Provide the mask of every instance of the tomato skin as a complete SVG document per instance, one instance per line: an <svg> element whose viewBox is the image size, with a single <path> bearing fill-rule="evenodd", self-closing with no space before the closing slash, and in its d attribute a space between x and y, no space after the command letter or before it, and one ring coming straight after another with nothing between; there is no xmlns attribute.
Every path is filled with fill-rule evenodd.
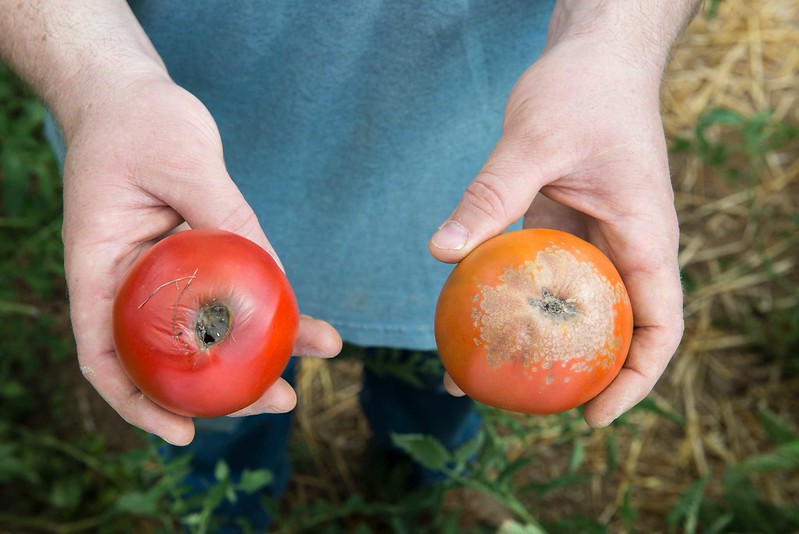
<svg viewBox="0 0 799 534"><path fill-rule="evenodd" d="M618 374L625 361L632 337L633 319L629 297L617 271L608 258L592 245L566 232L544 229L527 229L500 235L478 246L455 267L444 285L436 307L435 331L438 348L443 364L453 380L468 396L489 405L523 413L540 414L561 413L585 403L605 389Z"/></svg>
<svg viewBox="0 0 799 534"><path fill-rule="evenodd" d="M297 334L299 319L297 303L288 280L273 258L258 245L241 236L221 230L193 229L174 234L157 243L137 260L126 274L115 297L113 312L114 345L121 364L131 379L148 398L174 413L192 417L216 417L229 414L252 404L277 380L290 359ZM220 341L209 334L201 336L197 326L204 309L215 310L228 318L227 329Z"/></svg>

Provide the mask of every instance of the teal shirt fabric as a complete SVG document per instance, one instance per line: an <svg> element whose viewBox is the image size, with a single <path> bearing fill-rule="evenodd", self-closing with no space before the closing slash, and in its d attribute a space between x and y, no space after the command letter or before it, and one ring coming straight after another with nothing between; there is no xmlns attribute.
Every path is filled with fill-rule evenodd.
<svg viewBox="0 0 799 534"><path fill-rule="evenodd" d="M433 320L438 293L452 267L433 260L426 245L437 226L444 222L500 137L504 104L515 81L542 51L554 0L352 1L207 1L133 0L130 4L176 82L191 91L209 108L220 129L229 172L254 210L286 269L302 312L327 320L340 331L345 340L355 344L420 349L434 349Z"/></svg>

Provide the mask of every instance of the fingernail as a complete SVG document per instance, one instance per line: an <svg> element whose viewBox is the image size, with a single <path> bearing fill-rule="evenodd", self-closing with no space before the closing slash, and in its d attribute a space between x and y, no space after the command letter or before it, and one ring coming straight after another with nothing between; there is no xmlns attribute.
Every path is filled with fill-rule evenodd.
<svg viewBox="0 0 799 534"><path fill-rule="evenodd" d="M437 248L456 251L462 249L467 243L469 236L468 230L455 221L448 221L438 229L432 238L432 244Z"/></svg>

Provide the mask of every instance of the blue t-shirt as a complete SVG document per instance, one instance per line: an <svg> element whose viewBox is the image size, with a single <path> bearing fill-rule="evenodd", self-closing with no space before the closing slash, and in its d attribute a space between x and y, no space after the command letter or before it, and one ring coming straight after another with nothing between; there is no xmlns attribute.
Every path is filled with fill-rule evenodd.
<svg viewBox="0 0 799 534"><path fill-rule="evenodd" d="M134 0L130 4L176 82L193 93L209 108L220 129L229 172L256 213L284 265L303 312L330 322L353 344L420 349L434 349L433 320L438 292L452 267L433 260L426 245L433 232L446 219L498 140L507 96L522 71L532 64L543 48L554 0L356 1L206 1Z"/></svg>

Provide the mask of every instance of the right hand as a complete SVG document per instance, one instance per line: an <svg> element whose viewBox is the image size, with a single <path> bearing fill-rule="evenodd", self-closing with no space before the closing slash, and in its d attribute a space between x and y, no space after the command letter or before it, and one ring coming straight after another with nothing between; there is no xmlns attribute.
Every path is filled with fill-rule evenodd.
<svg viewBox="0 0 799 534"><path fill-rule="evenodd" d="M616 27L595 25L594 33L582 30L551 42L542 56L520 78L510 93L504 119L502 138L448 220L430 244L431 253L441 261L458 262L481 243L505 230L511 223L522 217L524 228L552 228L569 231L598 246L616 266L628 290L635 318L635 328L629 353L620 374L605 390L586 404L583 415L591 427L605 427L648 395L678 348L683 333L682 298L678 260L679 230L668 166L666 145L659 111L660 61L668 47L665 41L647 56L640 53L637 42L612 39ZM449 377L444 384L454 395L463 394ZM577 4L588 9L589 2Z"/></svg>
<svg viewBox="0 0 799 534"><path fill-rule="evenodd" d="M192 441L195 432L192 419L165 410L144 396L126 375L115 353L112 336L112 304L118 286L127 269L152 244L178 227L226 229L251 239L277 258L264 233L257 218L226 171L219 132L209 112L195 97L172 82L166 74L149 73L118 82L85 100L91 103L72 115L76 119L65 127L67 150L64 172L64 226L65 268L69 292L72 323L81 371L98 392L126 421L173 444L182 446ZM342 339L328 323L302 316L295 354L336 355L341 349ZM282 378L255 403L234 415L290 411L296 404L296 394Z"/></svg>

